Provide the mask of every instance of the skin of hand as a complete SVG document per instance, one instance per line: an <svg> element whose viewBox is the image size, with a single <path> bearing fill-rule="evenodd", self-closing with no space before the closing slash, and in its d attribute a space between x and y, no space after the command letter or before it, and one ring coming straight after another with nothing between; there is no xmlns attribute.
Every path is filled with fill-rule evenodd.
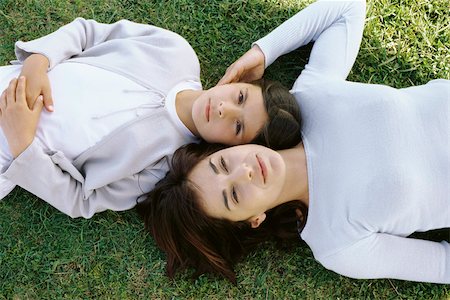
<svg viewBox="0 0 450 300"><path fill-rule="evenodd" d="M221 85L236 82L250 82L262 78L265 68L265 58L264 54L260 48L256 44L251 48L247 52L231 65L228 67L224 75L216 85Z"/></svg>
<svg viewBox="0 0 450 300"><path fill-rule="evenodd" d="M23 76L18 79L13 79L6 90L0 95L0 125L6 137L11 152L14 158L21 154L32 142L35 136L37 126L43 106L43 101L42 96L39 96L31 109L28 106L26 99L26 80Z"/></svg>
<svg viewBox="0 0 450 300"><path fill-rule="evenodd" d="M26 91L26 99L29 107L32 108L39 95L43 95L44 105L47 111L51 112L54 110L50 84L47 72L49 65L49 60L44 55L40 54L32 54L24 61L22 69L19 77L23 76L27 78Z"/></svg>

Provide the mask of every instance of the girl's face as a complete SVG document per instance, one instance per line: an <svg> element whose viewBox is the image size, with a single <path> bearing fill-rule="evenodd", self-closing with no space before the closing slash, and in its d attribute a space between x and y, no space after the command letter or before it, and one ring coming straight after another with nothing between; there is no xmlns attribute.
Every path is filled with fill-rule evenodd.
<svg viewBox="0 0 450 300"><path fill-rule="evenodd" d="M286 168L284 160L278 153L268 148L258 145L248 144L229 148L219 151L203 159L191 172L188 177L198 190L200 202L208 216L233 221L240 221L249 220L253 225L253 220L277 204L277 200L283 188Z"/></svg>
<svg viewBox="0 0 450 300"><path fill-rule="evenodd" d="M244 83L234 83L215 87L206 91L198 98L195 101L192 108L192 117L197 130L202 138L208 142L213 143L220 143L230 145L235 145L248 143L254 139L268 119L268 116L263 101L262 92L260 87L255 85Z"/></svg>

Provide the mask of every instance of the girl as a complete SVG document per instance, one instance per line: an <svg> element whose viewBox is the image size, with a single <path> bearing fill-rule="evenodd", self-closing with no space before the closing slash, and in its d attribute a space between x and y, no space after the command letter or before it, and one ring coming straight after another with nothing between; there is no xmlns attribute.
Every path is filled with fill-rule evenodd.
<svg viewBox="0 0 450 300"><path fill-rule="evenodd" d="M295 83L292 91L299 104L304 124L302 128L303 143L295 148L278 152L257 145L243 145L219 151L197 145L186 146L175 154L170 172L137 208L158 246L167 253L167 272L170 277L179 269L192 265L199 273L215 272L235 281L233 266L252 246L272 237L283 240L301 237L313 251L314 256L323 266L340 274L355 278L388 278L450 284L450 246L446 241L434 242L408 238L411 233L450 227L450 171L449 80L435 80L425 85L403 89L345 81L356 56L362 33L365 13L365 1L318 1L297 14L262 39L227 71L224 81L256 76L279 56L315 39L309 62Z"/></svg>
<svg viewBox="0 0 450 300"><path fill-rule="evenodd" d="M288 91L277 84L261 81L250 84L243 83L226 85L205 91L201 88L199 62L191 46L179 35L164 29L123 20L110 25L78 18L50 35L28 42L17 42L15 52L20 64L0 68L0 88L7 88L1 98L1 124L4 135L0 133L0 198L4 197L17 185L35 194L69 216L90 218L94 213L108 209L125 210L135 206L137 198L151 189L167 170L167 158L181 145L203 138L208 141L233 145L250 142L267 143L276 147L289 147L298 142L299 114L297 105ZM39 124L36 119L42 102L34 102L40 93L48 110L41 113ZM54 112L50 90L50 81L56 101ZM35 110L24 110L23 102ZM25 78L10 80L20 75Z"/></svg>

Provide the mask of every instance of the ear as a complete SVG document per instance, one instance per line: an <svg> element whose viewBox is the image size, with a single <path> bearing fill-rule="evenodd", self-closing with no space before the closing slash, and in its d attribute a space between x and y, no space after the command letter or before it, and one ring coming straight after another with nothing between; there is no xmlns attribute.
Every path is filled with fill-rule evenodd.
<svg viewBox="0 0 450 300"><path fill-rule="evenodd" d="M260 226L260 225L266 218L266 214L264 213L261 214L253 217L249 219L250 223L252 228L256 228Z"/></svg>

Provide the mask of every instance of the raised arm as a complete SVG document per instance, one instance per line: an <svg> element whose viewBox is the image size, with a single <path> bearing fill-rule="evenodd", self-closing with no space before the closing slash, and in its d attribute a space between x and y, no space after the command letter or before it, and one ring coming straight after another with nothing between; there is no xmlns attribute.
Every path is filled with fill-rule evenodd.
<svg viewBox="0 0 450 300"><path fill-rule="evenodd" d="M290 52L312 41L315 41L306 69L320 74L324 76L331 76L342 79L346 78L354 62L358 52L363 30L365 15L365 0L338 1L326 0L315 2L304 9L282 24L265 37L255 43L261 48L265 55L265 62L267 67L280 56Z"/></svg>
<svg viewBox="0 0 450 300"><path fill-rule="evenodd" d="M237 80L235 74L239 74L240 78L245 78L246 73L254 72L256 63L254 58L258 58L258 64L266 68L279 57L315 40L308 63L303 73L312 72L322 76L338 78L344 80L348 75L357 55L362 36L365 14L365 0L351 0L343 1L325 0L313 3L283 23L266 36L254 43L258 48L253 47L229 68L219 84ZM257 52L263 53L263 59Z"/></svg>
<svg viewBox="0 0 450 300"><path fill-rule="evenodd" d="M440 243L429 241L395 236L381 233L377 233L347 248L325 258L319 260L325 267L345 276L361 279L389 278L423 282L440 283L450 284L450 245L444 241Z"/></svg>

